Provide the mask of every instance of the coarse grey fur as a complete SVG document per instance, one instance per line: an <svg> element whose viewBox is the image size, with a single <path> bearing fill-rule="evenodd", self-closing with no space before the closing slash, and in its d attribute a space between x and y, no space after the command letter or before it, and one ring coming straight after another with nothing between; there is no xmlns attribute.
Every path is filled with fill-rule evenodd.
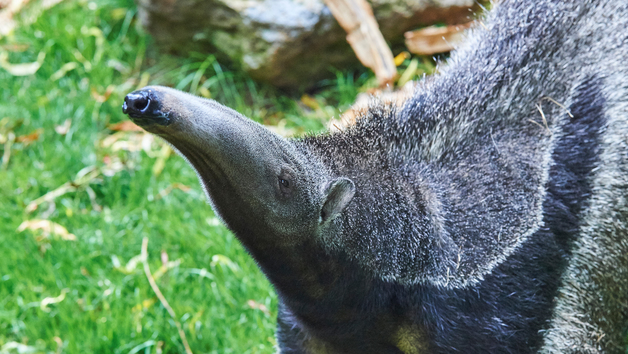
<svg viewBox="0 0 628 354"><path fill-rule="evenodd" d="M124 111L147 130L168 140L196 170L214 208L259 264L279 293L278 340L281 353L621 353L626 351L628 328L628 2L607 0L528 1L501 1L437 75L418 84L414 95L401 110L374 103L356 124L339 133L286 140L220 104L159 86L149 87L127 95Z"/></svg>

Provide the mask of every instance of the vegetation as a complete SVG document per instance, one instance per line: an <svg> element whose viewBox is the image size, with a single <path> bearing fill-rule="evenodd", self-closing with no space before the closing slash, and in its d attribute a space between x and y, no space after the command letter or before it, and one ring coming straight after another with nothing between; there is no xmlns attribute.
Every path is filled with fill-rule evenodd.
<svg viewBox="0 0 628 354"><path fill-rule="evenodd" d="M102 1L68 0L46 10L42 2L33 1L16 16L18 26L11 34L0 39L0 267L0 353L180 353L185 351L174 321L181 323L194 353L273 353L276 298L270 285L232 235L213 214L191 168L163 142L128 125L120 109L124 94L148 84L164 84L217 100L262 123L275 126L284 133L320 132L330 118L336 117L352 103L359 91L369 87L374 80L367 74L337 74L337 79L321 84L321 90L313 96L287 97L268 87L254 83L240 72L228 71L213 58L195 54L183 60L154 53L149 38L138 26L132 0L110 0ZM172 319L150 286L143 269L140 251L143 238L149 238L147 261L157 284L177 316Z"/></svg>

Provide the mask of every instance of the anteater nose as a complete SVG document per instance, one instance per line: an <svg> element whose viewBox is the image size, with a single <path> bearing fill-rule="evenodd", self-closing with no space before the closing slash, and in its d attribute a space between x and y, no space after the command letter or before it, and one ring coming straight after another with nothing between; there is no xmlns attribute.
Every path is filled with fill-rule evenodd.
<svg viewBox="0 0 628 354"><path fill-rule="evenodd" d="M131 116L140 116L145 117L151 115L150 108L151 110L151 99L148 91L136 91L131 93L126 96L123 105L123 113L128 114Z"/></svg>
<svg viewBox="0 0 628 354"><path fill-rule="evenodd" d="M123 113L128 114L131 119L140 126L146 126L154 124L163 125L169 125L172 119L169 114L165 114L162 109L161 95L155 90L151 88L146 88L130 93L126 96L122 107Z"/></svg>

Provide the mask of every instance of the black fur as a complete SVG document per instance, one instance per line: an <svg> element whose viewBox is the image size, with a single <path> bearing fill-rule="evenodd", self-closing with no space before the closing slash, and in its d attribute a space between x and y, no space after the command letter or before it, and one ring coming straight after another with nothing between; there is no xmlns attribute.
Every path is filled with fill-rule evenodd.
<svg viewBox="0 0 628 354"><path fill-rule="evenodd" d="M366 286L342 279L342 287L329 294L331 304L328 309L319 305L309 311L301 312L303 307L287 302L293 311L281 308L278 338L282 343L306 336L297 330L299 325L295 318L310 318L304 312L311 312L324 328L318 332L315 324L304 321L300 322L321 337L333 343L334 349L341 353L400 353L398 348L364 347L378 341L385 342L392 334L382 329L380 317L394 309L397 323L405 321L417 324L431 344L429 352L440 353L529 353L538 350L542 343L542 330L547 327L560 278L568 261L571 244L578 235L580 214L591 194L590 179L592 170L596 165L600 147L599 138L605 125L604 108L605 99L600 91L600 79L594 77L585 79L575 90L573 104L568 108L574 118L565 115L567 121L552 154L555 164L551 167L544 206L543 227L522 244L511 256L480 283L466 289L451 289L430 285L399 286L391 282L371 280L364 274ZM377 209L377 195L367 188L365 194L371 196L368 201L357 199L364 209L358 209L360 213L368 213L368 208ZM354 312L348 320L331 327L329 323L343 321L336 316L339 310ZM356 306L368 309L368 316L358 316L359 310L349 310ZM392 184L393 177L379 177L377 181ZM379 161L386 171L396 171L385 161ZM360 271L346 269L344 273L356 276ZM350 147L333 142L348 154ZM360 293L359 298L346 297L351 292ZM399 219L414 220L409 215L402 215ZM357 234L364 235L373 234L371 229ZM348 303L339 303L333 299L347 299ZM360 191L362 186L359 179L354 179ZM363 338L374 339L366 342Z"/></svg>

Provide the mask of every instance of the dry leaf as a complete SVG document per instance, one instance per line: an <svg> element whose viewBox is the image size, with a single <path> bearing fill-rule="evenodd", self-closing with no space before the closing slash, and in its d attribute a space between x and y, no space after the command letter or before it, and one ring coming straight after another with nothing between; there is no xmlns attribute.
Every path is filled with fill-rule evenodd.
<svg viewBox="0 0 628 354"><path fill-rule="evenodd" d="M217 254L212 256L212 260L210 264L213 268L214 267L219 264L222 266L225 266L235 273L237 273L240 269L238 265L226 256L221 254Z"/></svg>
<svg viewBox="0 0 628 354"><path fill-rule="evenodd" d="M297 133L296 129L292 128L288 128L286 127L287 123L287 119L282 119L275 125L265 125L266 128L279 135L283 137L288 137L293 136Z"/></svg>
<svg viewBox="0 0 628 354"><path fill-rule="evenodd" d="M11 341L4 344L0 348L0 353L4 354L5 353L11 353L14 349L16 353L24 354L39 353L40 351L36 347L23 344L18 342L12 341Z"/></svg>
<svg viewBox="0 0 628 354"><path fill-rule="evenodd" d="M60 337L56 336L52 339L56 342L57 346L56 354L61 354L63 349L63 341Z"/></svg>
<svg viewBox="0 0 628 354"><path fill-rule="evenodd" d="M66 119L62 125L59 125L55 126L55 130L58 134L62 135L66 135L68 133L71 126L72 120L70 119Z"/></svg>
<svg viewBox="0 0 628 354"><path fill-rule="evenodd" d="M171 193L174 189L178 189L182 191L188 193L191 189L192 188L188 186L180 183L174 183L169 186L161 191L159 193L156 197L155 195L155 200L157 200L163 198Z"/></svg>
<svg viewBox="0 0 628 354"><path fill-rule="evenodd" d="M92 66L91 62L87 60L79 50L75 48L75 49L71 50L76 60L82 64L86 72L90 72L92 68ZM92 91L93 93L93 88Z"/></svg>
<svg viewBox="0 0 628 354"><path fill-rule="evenodd" d="M168 264L169 257L168 256L167 252L164 250L162 250L160 255L161 257L162 266L164 266Z"/></svg>
<svg viewBox="0 0 628 354"><path fill-rule="evenodd" d="M417 58L413 58L407 68L402 74L398 80L398 85L401 87L412 80L415 76L417 72L418 66L419 63Z"/></svg>
<svg viewBox="0 0 628 354"><path fill-rule="evenodd" d="M60 196L65 194L76 190L76 187L69 182L66 183L54 190L45 194L45 195L41 197L36 199L27 205L26 210L27 213L30 213L36 210L38 206L45 202L49 202L55 199Z"/></svg>
<svg viewBox="0 0 628 354"><path fill-rule="evenodd" d="M138 312L144 309L148 309L154 305L157 301L157 297L153 297L145 300L144 300L139 304L135 305L132 309L132 311L133 313Z"/></svg>
<svg viewBox="0 0 628 354"><path fill-rule="evenodd" d="M154 274L153 272L153 277L154 279L158 279L164 275L168 270L179 266L182 262L181 259L177 259L179 260L171 261L167 262L166 264L161 266Z"/></svg>
<svg viewBox="0 0 628 354"><path fill-rule="evenodd" d="M16 64L12 64L8 62L8 52L0 52L0 66L14 76L24 76L31 75L37 72L43 63L46 55L43 51L38 54L38 58L35 62L27 63Z"/></svg>
<svg viewBox="0 0 628 354"><path fill-rule="evenodd" d="M126 120L124 121L110 125L107 127L109 130L116 131L143 131L143 129L131 121L130 120Z"/></svg>
<svg viewBox="0 0 628 354"><path fill-rule="evenodd" d="M187 193L188 192L191 190L191 187L188 186L181 183L175 183L172 185L174 189L175 188L182 190L182 191Z"/></svg>
<svg viewBox="0 0 628 354"><path fill-rule="evenodd" d="M80 271L82 275L86 277L90 277L91 276L88 270L84 267L80 267Z"/></svg>
<svg viewBox="0 0 628 354"><path fill-rule="evenodd" d="M12 146L16 138L14 133L13 131L9 131L7 135L3 140L5 140L4 147L4 152L2 158L2 164L0 167L5 170L8 166L8 164L10 159Z"/></svg>
<svg viewBox="0 0 628 354"><path fill-rule="evenodd" d="M13 20L14 14L21 10L21 9L29 0L10 0L6 1L0 2L0 37L8 34L16 27L16 22Z"/></svg>
<svg viewBox="0 0 628 354"><path fill-rule="evenodd" d="M102 95L97 92L96 88L92 87L91 91L91 95L97 102L102 103L106 102L109 98L113 92L115 88L113 85L109 85L106 89L105 93Z"/></svg>
<svg viewBox="0 0 628 354"><path fill-rule="evenodd" d="M25 221L18 227L17 231L22 232L28 229L32 231L41 230L43 233L42 238L49 238L51 234L61 237L64 240L75 241L77 237L73 234L68 232L66 228L60 225L49 220L34 219Z"/></svg>
<svg viewBox="0 0 628 354"><path fill-rule="evenodd" d="M15 141L23 144L28 145L38 140L40 135L43 131L43 129L39 128L29 134L21 136L16 137Z"/></svg>
<svg viewBox="0 0 628 354"><path fill-rule="evenodd" d="M38 198L27 205L26 212L30 213L36 210L43 202L49 202L66 193L75 191L79 188L87 185L101 175L101 171L96 168L96 166L88 166L79 171L74 181L68 182L65 183L56 189Z"/></svg>
<svg viewBox="0 0 628 354"><path fill-rule="evenodd" d="M113 151L117 151L121 150L125 151L134 152L143 150L146 151L149 156L154 157L155 153L151 149L154 140L154 136L143 132L137 132L119 131L102 140L101 145L104 148L109 148Z"/></svg>
<svg viewBox="0 0 628 354"><path fill-rule="evenodd" d="M86 187L85 185L85 190L88 195L93 210L97 212L101 212L102 211L102 207L97 203L97 198L96 194L93 190L88 184Z"/></svg>
<svg viewBox="0 0 628 354"><path fill-rule="evenodd" d="M10 43L12 44L8 44L0 45L0 49L10 52L22 52L26 51L29 47L29 46L30 45L26 44Z"/></svg>
<svg viewBox="0 0 628 354"><path fill-rule="evenodd" d="M101 147L105 148L109 148L115 143L120 140L127 137L127 135L123 132L117 132L104 138L100 143Z"/></svg>
<svg viewBox="0 0 628 354"><path fill-rule="evenodd" d="M5 35L9 34L16 27L17 23L13 18L15 14L22 10L22 9L30 0L0 0L0 38ZM24 19L23 19L21 24L24 26L31 24L47 9L61 2L63 0L43 0L36 4L39 6L31 6L28 16ZM5 6L1 6L4 1Z"/></svg>
<svg viewBox="0 0 628 354"><path fill-rule="evenodd" d="M85 35L94 36L95 40L96 49L92 59L92 62L98 65L102 58L103 52L104 54L104 49L103 45L105 41L105 38L101 30L97 27L92 27L86 30L84 26L81 29L81 33ZM53 0L58 1L60 0Z"/></svg>
<svg viewBox="0 0 628 354"><path fill-rule="evenodd" d="M408 51L404 51L394 57L394 62L396 66L400 66L405 60L411 57L410 53L406 52Z"/></svg>
<svg viewBox="0 0 628 354"><path fill-rule="evenodd" d="M253 300L249 300L248 299L247 304L250 308L262 311L265 315L270 316L270 312L267 307L263 304L261 304Z"/></svg>
<svg viewBox="0 0 628 354"><path fill-rule="evenodd" d="M199 94L204 97L207 98L211 98L211 92L205 87L201 86L198 90Z"/></svg>
<svg viewBox="0 0 628 354"><path fill-rule="evenodd" d="M196 335L196 328L197 322L199 322L204 312L204 310L200 310L195 314L187 321L188 327L189 330L192 335Z"/></svg>
<svg viewBox="0 0 628 354"><path fill-rule="evenodd" d="M103 162L106 164L101 169L102 174L105 176L110 177L114 175L118 172L124 169L125 166L118 157L111 158L111 157L107 155L103 157Z"/></svg>
<svg viewBox="0 0 628 354"><path fill-rule="evenodd" d="M141 257L143 257L141 255L137 255L131 258L124 267L121 267L120 262L117 256L112 256L112 258L113 268L125 274L130 274L134 273L137 266L142 261Z"/></svg>
<svg viewBox="0 0 628 354"><path fill-rule="evenodd" d="M206 221L208 225L213 226L219 226L223 225L220 219L216 217L209 217L204 220Z"/></svg>
<svg viewBox="0 0 628 354"><path fill-rule="evenodd" d="M161 354L163 353L163 349L164 343L163 341L158 341L156 347L156 354Z"/></svg>
<svg viewBox="0 0 628 354"><path fill-rule="evenodd" d="M473 26L474 22L464 24L441 27L430 26L422 29L404 33L406 46L411 53L422 55L430 55L447 52L452 50L464 40L464 31Z"/></svg>
<svg viewBox="0 0 628 354"><path fill-rule="evenodd" d="M122 62L118 60L114 59L109 59L107 62L107 66L112 68L124 75L128 75L130 71L130 69Z"/></svg>
<svg viewBox="0 0 628 354"><path fill-rule="evenodd" d="M52 75L51 74L50 80L52 81L56 81L60 79L65 76L68 72L77 68L79 63L75 62L70 62L65 64L61 67L61 68Z"/></svg>
<svg viewBox="0 0 628 354"><path fill-rule="evenodd" d="M47 297L42 300L40 304L40 309L45 312L49 312L51 311L47 306L51 304L58 303L62 302L65 298L66 293L69 292L69 289L63 289L60 295L56 297Z"/></svg>
<svg viewBox="0 0 628 354"><path fill-rule="evenodd" d="M320 108L320 106L318 102L312 97L306 94L303 94L301 98L301 102L306 106L314 110L316 110Z"/></svg>

